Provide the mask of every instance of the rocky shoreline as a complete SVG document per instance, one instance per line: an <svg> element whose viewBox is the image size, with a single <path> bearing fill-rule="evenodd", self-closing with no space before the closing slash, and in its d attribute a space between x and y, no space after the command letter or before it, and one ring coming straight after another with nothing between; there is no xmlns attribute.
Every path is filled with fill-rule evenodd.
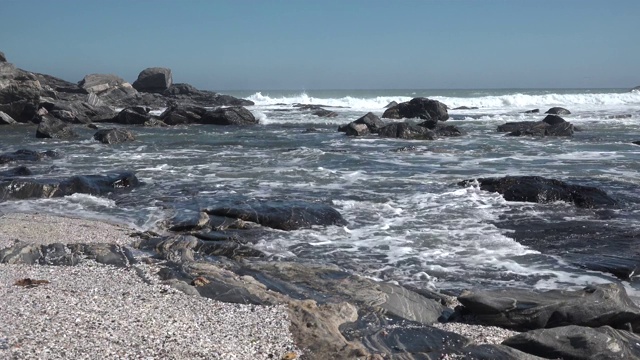
<svg viewBox="0 0 640 360"><path fill-rule="evenodd" d="M542 292L521 289L473 290L449 295L392 282L380 282L320 262L274 261L250 245L271 229L290 231L348 224L339 212L326 203L291 199L275 200L218 201L180 209L154 229L134 229L102 222L34 214L0 214L0 301L5 309L0 320L0 354L12 358L83 358L98 353L107 357L262 359L534 359L542 358L599 359L640 358L640 309L628 296L620 283L588 286L584 289ZM114 75L90 74L76 84L15 68L0 52L0 125L8 126L38 125L34 136L40 139L78 139L77 127L96 129L93 139L108 144L135 140L129 129L99 128L104 123L156 127L196 124L243 126L257 125L258 121L246 107L251 102L173 82L170 68L149 68L142 71L133 85ZM0 201L62 197L74 194L108 195L122 194L144 185L134 173L125 171L64 177L37 177L23 164L61 157L57 151L20 150L0 154L0 165L14 166L0 171ZM421 140L463 136L465 131L444 123L449 117L447 106L435 100L415 98L407 102L389 105L382 117L390 119L416 118L421 120L385 123L372 112L338 129L348 136L369 136ZM511 176L462 180L458 185L477 184L481 190L499 193L508 201L546 203L562 201L578 208L610 210L621 205L598 188L534 176ZM570 112L556 106L541 121L508 123L495 130L511 136L571 136L577 129L559 116ZM588 269L610 273L626 281L636 274L637 261L594 253L595 260L581 265ZM332 117L336 114L315 105L297 104L315 116Z"/></svg>

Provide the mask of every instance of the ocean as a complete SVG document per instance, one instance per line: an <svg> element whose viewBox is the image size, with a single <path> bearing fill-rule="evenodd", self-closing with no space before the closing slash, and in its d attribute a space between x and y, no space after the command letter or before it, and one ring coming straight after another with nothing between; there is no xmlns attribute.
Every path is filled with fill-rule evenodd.
<svg viewBox="0 0 640 360"><path fill-rule="evenodd" d="M77 194L62 198L1 202L0 212L40 212L114 221L152 231L177 209L209 207L226 200L283 199L323 202L336 208L348 222L347 226L290 231L272 230L254 246L272 258L333 263L346 270L371 278L454 292L466 288L521 287L543 289L582 287L587 284L617 281L612 274L586 269L584 263L600 257L639 259L640 232L640 147L631 143L640 140L640 93L622 89L483 89L477 90L372 90L223 92L256 102L248 108L260 121L260 126L231 127L199 125L162 128L129 127L138 139L134 142L108 146L92 140L93 129L77 128L83 139L68 141L35 138L35 126L1 128L0 153L24 149L61 151L63 158L26 165L40 177L106 173L131 169L145 185L125 194L105 197ZM448 104L451 119L446 122L467 132L461 137L422 141L383 139L373 136L350 138L336 129L370 112L380 116L389 102L407 101L414 97L428 97ZM566 203L537 204L505 201L501 195L482 191L476 185L458 186L460 180L508 175L537 175L600 188L621 203L620 209L597 210L581 209ZM562 116L580 130L569 138L506 137L495 129L506 122L542 120L545 110L555 106L567 107L573 114ZM323 119L292 106L296 103L324 105L339 116ZM640 296L640 284L633 280L624 282L631 295ZM460 105L478 109L452 110ZM538 108L539 114L523 113ZM0 165L0 170L16 165Z"/></svg>

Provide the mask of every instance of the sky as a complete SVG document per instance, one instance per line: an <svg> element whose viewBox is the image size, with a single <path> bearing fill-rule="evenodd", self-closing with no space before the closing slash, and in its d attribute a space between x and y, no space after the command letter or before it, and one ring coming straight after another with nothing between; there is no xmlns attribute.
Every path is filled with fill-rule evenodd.
<svg viewBox="0 0 640 360"><path fill-rule="evenodd" d="M0 0L0 49L9 61L26 70L49 74L75 83L90 73L115 74L132 83L144 68L158 66L172 68L174 83L183 82L207 90L416 89L544 88L629 88L640 85L640 0L634 0L385 0L287 0L170 1L114 0Z"/></svg>

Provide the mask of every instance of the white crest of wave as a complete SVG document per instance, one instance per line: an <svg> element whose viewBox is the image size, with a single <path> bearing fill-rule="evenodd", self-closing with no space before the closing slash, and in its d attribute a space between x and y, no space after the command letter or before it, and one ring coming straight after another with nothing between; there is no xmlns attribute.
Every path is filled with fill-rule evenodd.
<svg viewBox="0 0 640 360"><path fill-rule="evenodd" d="M252 101L258 106L264 106L280 104L305 104L324 105L336 107L347 107L353 109L382 109L392 101L401 102L412 100L410 97L394 96L380 96L369 98L361 98L349 96L338 98L323 98L310 96L305 92L292 96L272 97L268 95L263 95L260 91L246 98Z"/></svg>

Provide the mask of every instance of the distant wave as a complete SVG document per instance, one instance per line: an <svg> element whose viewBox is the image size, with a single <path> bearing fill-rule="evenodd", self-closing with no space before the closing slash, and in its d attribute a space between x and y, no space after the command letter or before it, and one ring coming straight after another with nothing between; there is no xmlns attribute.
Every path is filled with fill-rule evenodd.
<svg viewBox="0 0 640 360"><path fill-rule="evenodd" d="M532 107L546 107L556 106L588 108L622 106L630 105L640 106L640 92L633 91L622 93L589 93L569 94L555 93L536 95L517 93L496 96L456 97L433 96L429 98L443 102L452 108L460 106L475 107L489 109L522 109ZM319 104L336 107L346 107L356 110L380 110L392 101L401 102L410 100L410 97L396 96L379 96L368 98L363 98L348 96L336 98L322 98L310 96L304 92L293 96L273 97L257 92L247 98L259 106L300 103L309 104Z"/></svg>

